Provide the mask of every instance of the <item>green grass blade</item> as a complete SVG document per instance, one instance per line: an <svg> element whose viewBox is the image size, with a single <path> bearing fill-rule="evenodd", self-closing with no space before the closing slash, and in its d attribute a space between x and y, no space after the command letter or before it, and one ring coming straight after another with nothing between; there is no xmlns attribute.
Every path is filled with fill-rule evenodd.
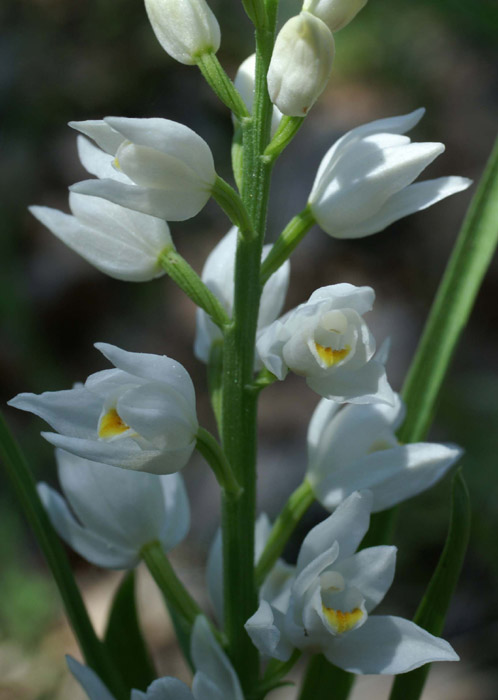
<svg viewBox="0 0 498 700"><path fill-rule="evenodd" d="M466 485L460 469L453 478L451 518L446 542L437 566L414 618L414 622L438 637L442 634L446 616L453 593L457 584L467 548L470 531L470 501ZM431 665L426 665L413 671L396 677L389 700L418 700L421 694Z"/></svg>
<svg viewBox="0 0 498 700"><path fill-rule="evenodd" d="M329 663L323 655L315 655L310 661L304 677L303 684L298 700L346 700L354 683L355 675L345 671Z"/></svg>

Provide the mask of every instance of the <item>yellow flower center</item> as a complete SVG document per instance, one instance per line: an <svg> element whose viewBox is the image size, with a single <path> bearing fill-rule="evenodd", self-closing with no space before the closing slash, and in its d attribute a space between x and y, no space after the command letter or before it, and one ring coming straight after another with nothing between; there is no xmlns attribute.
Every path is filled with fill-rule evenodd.
<svg viewBox="0 0 498 700"><path fill-rule="evenodd" d="M331 608L329 608L322 604L323 611L329 623L333 627L337 634L341 634L352 629L363 618L364 614L360 608L355 608L349 612L345 612Z"/></svg>
<svg viewBox="0 0 498 700"><path fill-rule="evenodd" d="M336 364L345 358L349 353L351 348L348 346L340 350L335 350L330 347L326 347L317 343L315 343L316 350L320 358L325 362L328 367L330 367Z"/></svg>
<svg viewBox="0 0 498 700"><path fill-rule="evenodd" d="M111 408L107 413L103 415L99 422L98 435L100 439L110 439L120 435L130 429L129 427L121 418L115 408Z"/></svg>

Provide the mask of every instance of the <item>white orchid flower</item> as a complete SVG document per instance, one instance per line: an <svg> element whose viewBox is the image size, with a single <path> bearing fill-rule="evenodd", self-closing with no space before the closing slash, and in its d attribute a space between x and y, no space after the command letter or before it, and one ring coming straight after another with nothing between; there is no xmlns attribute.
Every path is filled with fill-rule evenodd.
<svg viewBox="0 0 498 700"><path fill-rule="evenodd" d="M158 679L151 684L145 693L137 690L132 691L130 700L244 700L239 680L229 660L218 644L205 617L199 615L194 623L191 641L191 653L196 671L193 680L192 691L181 681L168 677ZM80 664L70 657L66 659L71 672L86 692L90 700L115 700L93 670Z"/></svg>
<svg viewBox="0 0 498 700"><path fill-rule="evenodd" d="M183 64L192 65L196 64L196 57L203 53L211 51L215 53L219 50L221 36L218 21L205 0L145 0L145 6L150 23L159 42L165 51L173 58Z"/></svg>
<svg viewBox="0 0 498 700"><path fill-rule="evenodd" d="M333 510L355 490L370 489L373 495L373 512L382 511L418 494L435 484L461 456L462 450L455 445L432 443L418 443L402 445L397 441L395 432L404 420L405 409L400 396L396 393L394 405L379 404L342 406L334 401L322 399L315 410L308 429L308 457L307 478L317 499L327 510Z"/></svg>
<svg viewBox="0 0 498 700"><path fill-rule="evenodd" d="M233 308L234 292L235 259L238 229L233 227L218 243L207 258L202 274L202 280L216 296L230 316ZM281 311L284 303L289 282L290 264L287 260L268 280L264 287L261 298L258 320L258 329L263 329L275 320ZM194 351L197 358L207 363L209 359L210 348L215 341L222 339L222 333L203 310L197 309L196 335L194 346ZM263 249L262 260L267 256L272 245L266 245Z"/></svg>
<svg viewBox="0 0 498 700"><path fill-rule="evenodd" d="M368 0L304 0L303 9L321 19L329 28L333 32L337 32L348 24L366 4Z"/></svg>
<svg viewBox="0 0 498 700"><path fill-rule="evenodd" d="M131 210L100 198L70 192L69 203L72 215L44 206L30 206L29 211L58 238L100 271L116 279L138 282L151 280L165 273L158 261L162 251L173 246L169 228L166 222L154 217Z"/></svg>
<svg viewBox="0 0 498 700"><path fill-rule="evenodd" d="M326 154L319 167L308 202L315 220L324 231L336 238L355 238L367 236L383 230L394 221L426 208L446 197L468 188L473 181L460 177L444 177L412 184L420 174L445 148L442 143L412 143L408 137L402 135L416 125L424 114L425 109L419 109L407 115L375 121L353 129L338 140Z"/></svg>
<svg viewBox="0 0 498 700"><path fill-rule="evenodd" d="M389 546L371 547L355 553L369 526L372 498L369 492L355 492L344 501L331 516L311 530L302 544L294 574L284 576L277 570L278 581L272 572L261 590L261 601L258 610L246 623L246 628L253 642L262 654L285 661L290 657L294 648L323 654L332 663L350 672L358 674L397 674L407 672L429 662L458 660L458 656L445 640L435 637L408 620L392 616L370 616L371 611L382 601L393 580L396 548Z"/></svg>
<svg viewBox="0 0 498 700"><path fill-rule="evenodd" d="M53 445L85 459L128 469L159 474L173 473L184 467L195 447L198 428L195 404L195 391L189 375L182 365L165 356L128 352L106 343L98 343L94 345L116 368L102 371L89 376L85 384L66 391L46 392L42 394L20 394L8 403L14 407L31 412L45 420L58 432L41 434Z"/></svg>
<svg viewBox="0 0 498 700"><path fill-rule="evenodd" d="M329 29L322 20L307 12L302 12L287 21L277 35L267 76L268 90L272 102L284 115L304 117L324 90L330 77L335 50L334 39Z"/></svg>
<svg viewBox="0 0 498 700"><path fill-rule="evenodd" d="M74 192L103 198L127 208L166 220L181 221L195 216L204 206L210 197L216 178L212 153L206 142L192 130L182 124L162 118L137 119L133 118L108 117L103 120L70 122L70 126L91 138L99 148L90 145L80 146L80 156L86 169L96 175L99 179L78 182L70 188Z"/></svg>
<svg viewBox="0 0 498 700"><path fill-rule="evenodd" d="M237 71L234 81L234 85L239 92L249 112L253 111L252 110L254 98L255 82L256 54L254 53L242 62ZM283 115L278 108L274 104L272 113L271 134L273 136L278 128Z"/></svg>
<svg viewBox="0 0 498 700"><path fill-rule="evenodd" d="M340 402L365 403L383 402L393 404L394 394L388 383L383 363L374 357L375 342L362 316L372 308L375 295L372 288L343 283L320 288L311 295L310 299L276 321L260 333L256 346L262 362L280 380L284 379L289 369L298 374L306 377L307 384L320 395Z"/></svg>
<svg viewBox="0 0 498 700"><path fill-rule="evenodd" d="M158 541L165 551L170 551L185 538L190 526L190 516L188 500L180 474L160 475L134 472L86 460L58 449L56 453L60 485L67 501L45 483L38 484L38 492L54 527L62 539L85 559L100 567L114 569L132 569L141 561L141 549L149 543Z"/></svg>

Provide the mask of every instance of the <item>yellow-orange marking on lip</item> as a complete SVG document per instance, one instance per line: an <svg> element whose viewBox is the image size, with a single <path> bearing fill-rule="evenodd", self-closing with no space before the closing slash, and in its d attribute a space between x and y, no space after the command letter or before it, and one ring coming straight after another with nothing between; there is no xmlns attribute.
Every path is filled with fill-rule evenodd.
<svg viewBox="0 0 498 700"><path fill-rule="evenodd" d="M119 161L117 157L115 157L113 161L113 164L116 169L120 171L122 171L122 169Z"/></svg>
<svg viewBox="0 0 498 700"><path fill-rule="evenodd" d="M345 612L331 608L322 605L323 611L328 621L338 634L341 634L352 629L362 618L364 614L360 608L355 608L349 612Z"/></svg>
<svg viewBox="0 0 498 700"><path fill-rule="evenodd" d="M103 439L109 439L117 436L129 430L129 426L121 419L115 408L112 408L101 418L98 431L99 437Z"/></svg>
<svg viewBox="0 0 498 700"><path fill-rule="evenodd" d="M323 346L318 343L315 343L316 349L320 358L326 363L328 367L332 366L336 364L342 360L349 354L350 350L350 346L347 346L341 350L333 350L332 348Z"/></svg>

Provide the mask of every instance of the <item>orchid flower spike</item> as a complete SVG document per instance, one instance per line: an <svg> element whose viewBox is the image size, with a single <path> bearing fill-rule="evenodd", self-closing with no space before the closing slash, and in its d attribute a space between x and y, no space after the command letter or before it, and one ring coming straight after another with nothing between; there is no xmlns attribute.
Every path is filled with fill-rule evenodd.
<svg viewBox="0 0 498 700"><path fill-rule="evenodd" d="M414 127L424 114L425 109L419 109L407 115L375 121L356 128L347 133L334 144L322 160L311 191L308 204L318 225L331 236L338 238L359 238L377 233L399 219L428 207L444 198L468 188L473 181L462 177L444 177L412 184L421 173L446 148L440 143L412 143L408 137L401 135Z"/></svg>
<svg viewBox="0 0 498 700"><path fill-rule="evenodd" d="M173 58L181 63L188 65L194 65L198 56L204 53L218 51L221 37L219 24L215 16L205 0L145 0L145 6L150 23L157 38L163 49Z"/></svg>
<svg viewBox="0 0 498 700"><path fill-rule="evenodd" d="M145 693L137 690L132 690L130 700L222 700L244 700L239 680L228 658L218 644L205 617L199 615L194 622L191 640L191 655L196 670L191 691L183 682L173 678L167 677L156 680L149 687ZM115 700L93 670L80 664L71 657L66 657L70 671L85 691L90 700Z"/></svg>
<svg viewBox="0 0 498 700"><path fill-rule="evenodd" d="M342 406L334 401L322 399L315 410L308 429L308 457L307 478L317 499L330 512L355 490L370 489L373 495L372 513L385 510L428 489L441 479L462 454L462 450L455 445L432 443L420 443L401 445L397 440L395 432L404 420L405 408L399 395L395 394L394 405L379 404Z"/></svg>
<svg viewBox="0 0 498 700"><path fill-rule="evenodd" d="M337 32L351 22L358 13L366 4L368 0L304 0L303 9L321 19L329 28L333 32Z"/></svg>
<svg viewBox="0 0 498 700"><path fill-rule="evenodd" d="M100 198L70 192L69 203L72 215L45 206L30 206L29 211L58 238L100 271L116 279L136 282L147 281L166 274L159 263L160 254L167 248L174 247L167 223L155 217L136 212Z"/></svg>
<svg viewBox="0 0 498 700"><path fill-rule="evenodd" d="M237 230L234 226L219 242L209 255L204 266L202 274L202 280L216 296L230 316L233 308L234 292L235 259L237 240ZM290 265L287 260L269 279L265 285L262 293L258 319L258 329L263 329L273 322L278 316L282 309L289 284ZM197 319L194 351L197 358L205 363L209 361L210 350L214 342L222 339L222 333L203 310L197 308ZM267 256L272 245L266 245L263 249L262 260Z"/></svg>
<svg viewBox="0 0 498 700"><path fill-rule="evenodd" d="M371 611L382 601L393 580L397 548L389 546L379 546L356 551L369 526L372 498L369 492L353 492L333 514L310 531L302 544L294 572L283 576L281 571L271 572L262 588L259 609L244 625L254 644L263 655L287 661L295 648L323 654L334 665L355 674L396 674L408 672L426 663L458 660L458 656L445 640L435 637L412 622L397 616L370 616Z"/></svg>
<svg viewBox="0 0 498 700"><path fill-rule="evenodd" d="M184 467L195 448L198 425L195 404L195 391L189 375L182 365L165 356L127 352L107 343L97 343L95 347L116 367L90 375L84 385L77 385L71 390L31 394L20 394L10 401L9 405L35 414L48 422L57 433L41 433L51 444L75 455L92 461L133 470L159 474L173 473Z"/></svg>
<svg viewBox="0 0 498 700"><path fill-rule="evenodd" d="M206 142L192 130L182 124L162 118L137 119L133 118L108 117L103 120L70 122L70 126L92 139L98 146L88 143L79 145L80 157L85 168L100 179L86 180L75 184L70 189L75 192L102 198L133 210L165 220L182 221L197 215L210 198L216 177L212 153Z"/></svg>
<svg viewBox="0 0 498 700"><path fill-rule="evenodd" d="M307 12L303 12L288 20L277 35L267 77L269 95L273 103L284 114L290 116L304 117L324 90L330 77L335 50L334 39L329 29L322 20Z"/></svg>
<svg viewBox="0 0 498 700"><path fill-rule="evenodd" d="M234 80L234 84L250 113L253 107L255 83L256 54L254 53L242 62L238 69ZM271 135L273 136L278 128L283 115L281 111L274 104L273 109L271 127Z"/></svg>
<svg viewBox="0 0 498 700"><path fill-rule="evenodd" d="M185 538L190 526L190 516L188 500L180 474L160 475L134 472L90 461L60 450L56 450L59 481L67 501L45 483L38 484L39 495L59 536L83 558L97 566L112 569L132 569L140 562L142 547L158 540L166 553L174 548Z"/></svg>
<svg viewBox="0 0 498 700"><path fill-rule="evenodd" d="M340 403L347 402L363 404L382 402L390 404L394 403L394 394L387 380L384 364L375 357L375 341L362 316L372 308L375 295L372 288L343 283L320 288L311 295L310 299L276 321L261 332L257 341L257 349L262 362L278 379L283 380L290 369L297 374L305 376L308 386L322 396L333 399Z"/></svg>

